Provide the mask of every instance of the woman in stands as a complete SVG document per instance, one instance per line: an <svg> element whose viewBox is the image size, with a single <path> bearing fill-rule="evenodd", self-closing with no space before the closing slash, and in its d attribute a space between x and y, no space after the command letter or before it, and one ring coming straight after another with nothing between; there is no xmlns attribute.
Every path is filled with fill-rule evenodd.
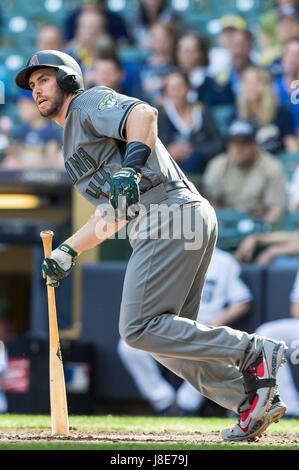
<svg viewBox="0 0 299 470"><path fill-rule="evenodd" d="M198 100L207 105L211 105L215 104L215 81L208 75L209 63L209 52L210 46L208 38L196 35L197 34L186 34L179 39L178 44L176 57L178 66L188 74L189 80L192 86L195 91L194 95L196 100Z"/></svg>
<svg viewBox="0 0 299 470"><path fill-rule="evenodd" d="M176 70L167 76L164 92L162 105L159 109L159 120L158 122L159 132L169 152L183 170L190 174L191 173L202 174L208 161L223 150L223 146L222 139L209 109L200 102L189 103L188 97L191 87L188 77L182 70Z"/></svg>
<svg viewBox="0 0 299 470"><path fill-rule="evenodd" d="M261 68L254 66L249 66L242 75L241 92L237 100L236 108L234 118L249 119L253 121L257 129L257 141L263 150L273 154L278 154L282 152L298 152L299 149L298 140L295 133L295 128L292 113L287 109L279 105L277 99L269 72Z"/></svg>
<svg viewBox="0 0 299 470"><path fill-rule="evenodd" d="M183 30L183 22L181 16L169 6L168 0L142 0L139 2L138 8L130 14L130 18L128 18L129 25L129 29L137 46L142 49L149 49L151 44L151 27L158 22L173 22L179 30Z"/></svg>
<svg viewBox="0 0 299 470"><path fill-rule="evenodd" d="M151 40L150 55L146 61L140 66L140 75L142 95L145 100L156 106L161 103L161 97L166 77L172 70L175 65L175 48L176 48L178 32L174 24L170 22L157 22L150 28Z"/></svg>

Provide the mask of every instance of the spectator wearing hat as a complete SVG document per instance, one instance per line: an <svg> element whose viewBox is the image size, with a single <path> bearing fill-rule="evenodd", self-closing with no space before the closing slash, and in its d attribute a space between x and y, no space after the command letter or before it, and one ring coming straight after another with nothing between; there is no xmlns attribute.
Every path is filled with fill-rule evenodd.
<svg viewBox="0 0 299 470"><path fill-rule="evenodd" d="M210 76L215 77L223 70L231 64L231 56L230 49L232 33L237 30L242 30L246 29L246 23L243 17L239 15L233 14L229 14L221 17L219 21L220 30L218 36L218 45L212 47L209 51L209 67L208 72Z"/></svg>
<svg viewBox="0 0 299 470"><path fill-rule="evenodd" d="M286 181L281 163L274 157L267 153L261 151L256 140L256 131L251 122L246 120L236 120L231 125L229 129L227 152L216 157L209 163L204 174L204 184L206 194L216 208L221 207L234 209L247 212L251 217L264 220L269 223L275 222L283 215L286 205Z"/></svg>
<svg viewBox="0 0 299 470"><path fill-rule="evenodd" d="M158 132L167 148L170 154L182 169L185 173L190 173L202 174L208 161L220 152L223 148L223 142L212 115L209 109L200 102L189 103L188 99L188 95L191 89L188 77L184 72L177 70L167 75L164 91L162 104L159 108L158 128Z"/></svg>
<svg viewBox="0 0 299 470"><path fill-rule="evenodd" d="M282 152L299 152L299 142L296 134L293 116L292 112L286 107L280 105L273 86L270 73L266 70L255 66L251 66L246 69L242 76L241 85L241 91L237 99L235 117L252 120L257 130L256 139L260 146L261 150L274 154L278 154Z"/></svg>
<svg viewBox="0 0 299 470"><path fill-rule="evenodd" d="M125 22L120 14L111 11L106 4L106 0L81 0L81 6L70 12L66 19L64 27L64 35L66 41L72 41L76 34L78 19L81 13L86 12L90 12L96 14L98 13L102 15L105 23L105 27L109 35L120 45L125 44L129 42L129 36Z"/></svg>

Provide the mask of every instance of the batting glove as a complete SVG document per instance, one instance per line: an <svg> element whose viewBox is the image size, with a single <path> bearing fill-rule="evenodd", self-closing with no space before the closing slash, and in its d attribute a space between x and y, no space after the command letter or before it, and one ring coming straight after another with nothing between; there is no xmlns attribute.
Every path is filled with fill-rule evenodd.
<svg viewBox="0 0 299 470"><path fill-rule="evenodd" d="M141 178L140 174L132 168L126 167L116 172L111 179L109 196L109 200L112 206L115 210L119 209L120 203L124 197L125 199L125 211L131 206L138 203L140 199L140 193L138 184Z"/></svg>
<svg viewBox="0 0 299 470"><path fill-rule="evenodd" d="M42 275L45 280L47 276L51 279L46 284L56 288L60 285L59 280L67 276L70 272L75 263L75 259L79 254L69 246L63 243L56 249L51 253L51 258L45 258L43 262L41 267L42 271Z"/></svg>

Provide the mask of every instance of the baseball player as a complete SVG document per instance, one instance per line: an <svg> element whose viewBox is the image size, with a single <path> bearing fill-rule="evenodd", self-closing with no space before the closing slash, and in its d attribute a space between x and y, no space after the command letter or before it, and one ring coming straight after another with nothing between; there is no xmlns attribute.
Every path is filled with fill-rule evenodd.
<svg viewBox="0 0 299 470"><path fill-rule="evenodd" d="M216 247L208 269L197 319L200 323L211 326L228 325L248 312L252 296L247 286L240 277L241 267L231 254ZM180 414L187 415L194 414L205 401L205 397L198 392L189 382L183 381L177 391L168 382L163 376L156 362L149 353L132 348L120 339L118 346L118 353L124 365L133 378L142 396L149 401L157 415L173 414L173 404L175 400Z"/></svg>
<svg viewBox="0 0 299 470"><path fill-rule="evenodd" d="M208 201L201 196L175 163L157 136L157 111L149 105L134 98L119 94L106 87L95 87L85 91L81 69L73 58L62 52L48 50L36 52L16 77L18 87L32 90L32 94L41 115L52 119L63 128L63 151L66 169L76 189L97 208L85 225L52 252L51 257L44 260L41 271L51 278L51 284L57 286L60 280L69 274L81 252L95 246L129 223L130 236L133 252L128 263L124 282L119 324L120 335L132 347L150 352L158 361L189 382L206 396L223 406L240 414L239 424L222 432L224 440L239 440L251 438L262 433L271 423L285 413L285 407L277 395L276 376L286 350L285 343L225 327L208 327L196 321L202 289L217 237L217 222L215 213ZM182 234L178 237L178 219L185 222L180 226ZM169 209L167 216L161 216L161 205L165 211ZM185 231L186 220L188 215L190 230ZM195 236L190 246L190 232ZM108 208L114 210L114 220ZM164 236L168 228L170 236Z"/></svg>

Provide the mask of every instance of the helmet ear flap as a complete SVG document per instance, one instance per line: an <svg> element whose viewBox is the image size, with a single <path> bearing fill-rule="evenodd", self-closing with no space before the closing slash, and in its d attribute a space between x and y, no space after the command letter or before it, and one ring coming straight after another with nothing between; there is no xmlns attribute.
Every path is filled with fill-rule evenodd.
<svg viewBox="0 0 299 470"><path fill-rule="evenodd" d="M78 83L77 76L73 74L69 74L65 71L63 69L59 69L56 76L56 80L59 86L63 89L70 93L74 93L78 91Z"/></svg>

